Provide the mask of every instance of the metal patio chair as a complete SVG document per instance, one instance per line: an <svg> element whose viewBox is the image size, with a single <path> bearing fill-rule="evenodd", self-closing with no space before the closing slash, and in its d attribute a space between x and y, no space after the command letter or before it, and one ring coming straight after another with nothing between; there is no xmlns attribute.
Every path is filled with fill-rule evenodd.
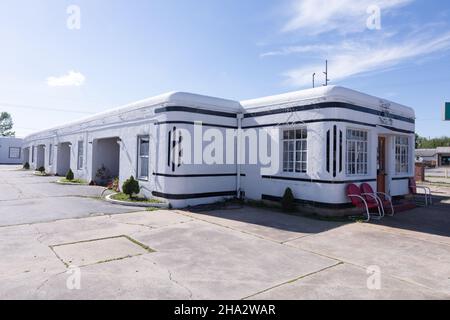
<svg viewBox="0 0 450 320"><path fill-rule="evenodd" d="M428 206L428 204L432 205L433 203L432 195L431 193L431 189L427 187L423 186L417 186L415 178L410 178L409 181L409 188L411 193L414 197L414 199L418 196L424 196L425 206ZM425 192L422 194L417 192L418 190L419 188Z"/></svg>
<svg viewBox="0 0 450 320"><path fill-rule="evenodd" d="M390 216L394 216L395 212L391 197L385 193L381 192L374 192L373 188L367 183L363 183L360 187L362 194L366 199L367 203L372 202L376 199L381 207L383 213L383 217L384 217L386 212L384 208L389 208L390 210Z"/></svg>
<svg viewBox="0 0 450 320"><path fill-rule="evenodd" d="M370 210L376 208L378 211L379 216L377 217L373 217L373 219L381 219L383 216L380 206L378 202L375 197L373 197L374 201L368 202L361 192L360 188L354 184L349 184L347 187L347 195L350 199L352 203L355 207L365 209L367 217L366 222L370 222L371 218Z"/></svg>

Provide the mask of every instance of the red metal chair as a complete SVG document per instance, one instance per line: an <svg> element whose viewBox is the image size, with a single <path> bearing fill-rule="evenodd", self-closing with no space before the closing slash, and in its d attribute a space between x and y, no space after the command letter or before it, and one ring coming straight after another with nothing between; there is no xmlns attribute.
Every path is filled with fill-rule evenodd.
<svg viewBox="0 0 450 320"><path fill-rule="evenodd" d="M410 178L409 181L409 189L414 198L417 196L423 196L425 201L425 206L428 206L428 202L429 200L431 206L433 203L432 197L431 190L430 188L423 186L418 186L416 183L416 182L415 178ZM424 194L421 194L417 192L417 188L418 189L424 190Z"/></svg>
<svg viewBox="0 0 450 320"><path fill-rule="evenodd" d="M366 199L367 202L371 202L376 201L380 204L383 214L384 217L385 213L385 208L389 207L391 211L390 216L394 216L395 213L394 208L391 197L385 193L381 192L374 192L374 191L371 185L367 183L363 183L360 187L362 194Z"/></svg>
<svg viewBox="0 0 450 320"><path fill-rule="evenodd" d="M379 203L375 200L376 201L367 202L366 198L362 195L360 188L354 184L349 184L347 187L347 195L350 199L353 205L358 208L362 208L365 209L367 216L366 222L369 222L371 218L370 211L371 209L375 209L375 207L378 211L379 215L378 219L381 219L382 215L382 214Z"/></svg>

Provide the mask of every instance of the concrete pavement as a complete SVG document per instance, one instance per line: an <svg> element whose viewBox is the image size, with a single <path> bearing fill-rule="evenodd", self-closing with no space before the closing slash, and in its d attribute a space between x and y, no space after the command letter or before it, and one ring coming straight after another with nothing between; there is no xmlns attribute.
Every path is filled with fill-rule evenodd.
<svg viewBox="0 0 450 320"><path fill-rule="evenodd" d="M51 221L61 219L87 217L93 215L123 213L137 211L136 209L116 206L98 199L102 194L105 188L86 186L75 186L61 185L53 183L60 178L54 177L44 177L34 176L31 171L26 171L20 170L18 166L10 166L0 165L0 226L14 225L32 223Z"/></svg>
<svg viewBox="0 0 450 320"><path fill-rule="evenodd" d="M22 190L14 200L0 200L0 217L8 226L0 226L0 299L450 299L450 190L443 188L436 190L442 196L433 208L421 208L386 219L378 223L342 223L285 215L277 211L250 207L210 211L199 213L177 210L167 210L124 213L116 210L106 215L101 201L80 196L80 189L67 189L38 177L32 177L23 172L8 171L8 179L0 171L0 180L7 181L10 190ZM24 180L39 187L32 191L43 201L52 201L55 197L45 196L45 189L62 193L61 200L73 199L67 211L74 216L61 216L62 211L56 208L51 215L26 201L33 201L23 185ZM379 270L376 274L380 286L372 287L373 270ZM4 210L4 204L16 200L17 205ZM95 193L97 188L82 190L82 195ZM76 209L78 201L90 210ZM79 280L80 288L74 288L74 279ZM93 201L84 204L81 200Z"/></svg>

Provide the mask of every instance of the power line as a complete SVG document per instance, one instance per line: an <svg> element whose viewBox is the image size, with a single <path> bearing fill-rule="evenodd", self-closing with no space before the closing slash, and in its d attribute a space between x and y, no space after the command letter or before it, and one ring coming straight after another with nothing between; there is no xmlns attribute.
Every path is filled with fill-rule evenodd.
<svg viewBox="0 0 450 320"><path fill-rule="evenodd" d="M88 114L93 114L93 112L84 111L69 109L64 109L45 107L26 105L12 104L10 103L0 102L0 106L2 107L13 108L30 109L35 110L41 110L52 111L69 113Z"/></svg>

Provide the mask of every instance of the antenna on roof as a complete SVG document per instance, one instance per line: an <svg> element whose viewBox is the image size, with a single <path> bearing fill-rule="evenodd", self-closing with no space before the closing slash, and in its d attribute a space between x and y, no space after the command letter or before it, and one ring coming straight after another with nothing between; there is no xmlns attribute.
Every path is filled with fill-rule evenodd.
<svg viewBox="0 0 450 320"><path fill-rule="evenodd" d="M316 73L313 73L312 78L313 89L314 87L315 89L315 79Z"/></svg>
<svg viewBox="0 0 450 320"><path fill-rule="evenodd" d="M326 67L325 72L323 72L325 75L325 82L324 86L328 86L328 82L332 81L328 78L328 60L326 60Z"/></svg>

